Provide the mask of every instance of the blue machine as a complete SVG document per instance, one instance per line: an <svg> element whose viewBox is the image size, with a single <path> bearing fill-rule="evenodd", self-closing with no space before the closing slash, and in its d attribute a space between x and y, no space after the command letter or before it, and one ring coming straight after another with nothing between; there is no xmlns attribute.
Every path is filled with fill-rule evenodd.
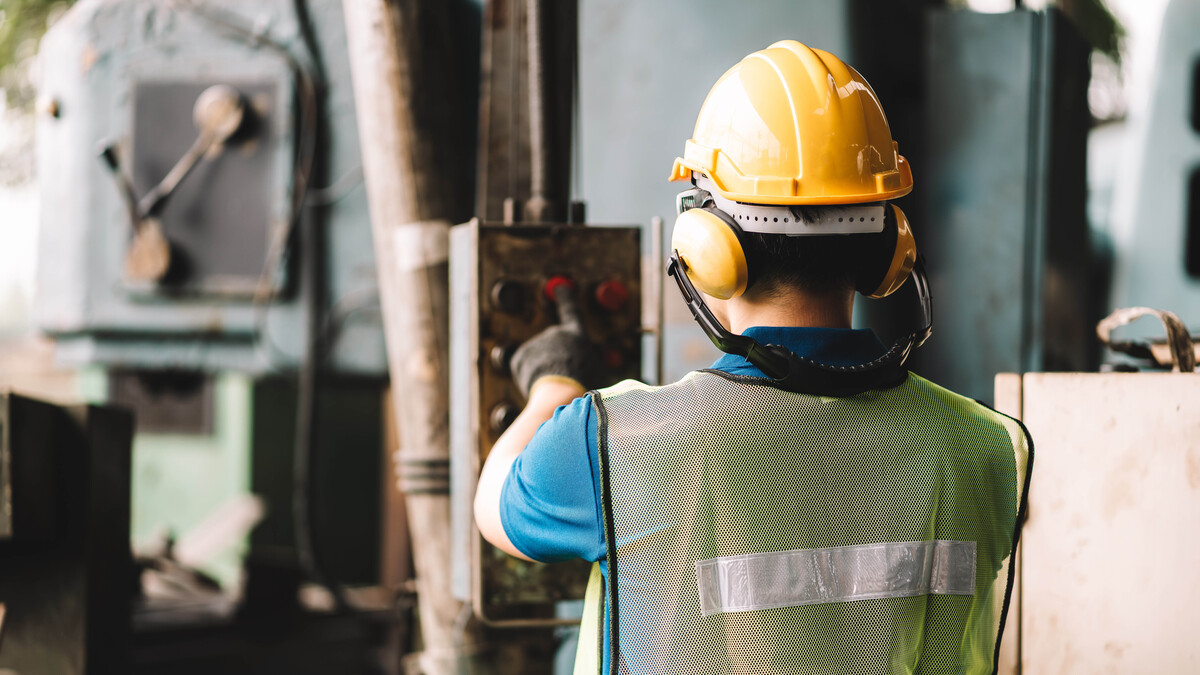
<svg viewBox="0 0 1200 675"><path fill-rule="evenodd" d="M41 202L37 320L40 328L57 339L61 361L141 369L238 370L255 374L295 369L316 337L325 341L326 362L337 372L384 375L386 369L371 241L340 0L310 1L314 49L308 50L291 2L280 0L246 3L233 0L81 0L43 39L37 155ZM227 138L205 138L204 116L235 116ZM164 251L170 263L155 268Z"/></svg>
<svg viewBox="0 0 1200 675"><path fill-rule="evenodd" d="M266 514L248 542L229 546L202 568L231 588L244 565L294 564L286 553L297 547L292 472L304 466L308 491L335 496L318 505L338 544L329 564L340 579L371 580L377 576L379 501L378 480L383 389L387 372L373 248L340 0L262 0L80 0L50 30L41 42L37 150L41 214L36 312L39 327L56 340L59 360L71 366L95 366L87 397L128 407L138 414L132 469L131 537L139 545L167 532L182 536L248 493L262 499Z"/></svg>
<svg viewBox="0 0 1200 675"><path fill-rule="evenodd" d="M1092 327L1099 318L1091 303L1095 294L1088 286L1090 254L1086 216L1086 139L1091 120L1086 101L1089 48L1067 19L1056 10L994 14L944 10L931 13L927 62L927 166L913 168L924 178L917 188L926 205L927 222L913 224L918 243L928 258L934 307L934 335L914 357L914 371L976 400L992 401L996 373L1054 370L1084 371L1093 369L1098 348Z"/></svg>

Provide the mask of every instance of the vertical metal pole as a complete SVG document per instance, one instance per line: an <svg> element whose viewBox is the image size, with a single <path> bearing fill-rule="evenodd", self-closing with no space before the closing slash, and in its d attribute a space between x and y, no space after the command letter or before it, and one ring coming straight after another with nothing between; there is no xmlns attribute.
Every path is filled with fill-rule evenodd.
<svg viewBox="0 0 1200 675"><path fill-rule="evenodd" d="M448 213L436 185L432 157L422 142L413 107L428 104L414 86L415 59L421 54L423 39L410 14L390 11L386 0L343 0L365 181L372 226L396 421L399 433L401 471L409 470L407 498L424 651L420 658L421 672L437 675L459 672L462 646L453 629L462 605L451 595L448 465L448 221L438 218ZM422 3L407 11L420 11Z"/></svg>
<svg viewBox="0 0 1200 675"><path fill-rule="evenodd" d="M548 174L551 151L549 145L550 127L546 118L547 88L545 69L547 57L543 38L545 30L543 0L526 0L527 13L526 34L528 45L528 115L530 131L530 159L531 195L525 206L526 221L535 222L545 222L549 220L557 206L549 201L549 187Z"/></svg>
<svg viewBox="0 0 1200 675"><path fill-rule="evenodd" d="M664 294L665 277L664 238L664 222L660 216L653 216L651 223L651 276L654 280L653 285L654 297L653 301L654 313L654 322L655 384L661 386L665 384L664 347L664 331L665 317Z"/></svg>

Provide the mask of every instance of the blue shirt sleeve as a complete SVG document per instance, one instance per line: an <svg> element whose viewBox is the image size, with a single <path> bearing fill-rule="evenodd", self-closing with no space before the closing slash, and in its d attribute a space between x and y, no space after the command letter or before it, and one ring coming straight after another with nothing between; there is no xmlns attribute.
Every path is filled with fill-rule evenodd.
<svg viewBox="0 0 1200 675"><path fill-rule="evenodd" d="M585 396L557 409L551 419L544 423L514 463L501 491L499 508L502 527L513 545L528 557L541 562L557 562L578 558L595 561L604 556L604 537L600 518L599 485L596 445L597 427L590 398Z"/></svg>

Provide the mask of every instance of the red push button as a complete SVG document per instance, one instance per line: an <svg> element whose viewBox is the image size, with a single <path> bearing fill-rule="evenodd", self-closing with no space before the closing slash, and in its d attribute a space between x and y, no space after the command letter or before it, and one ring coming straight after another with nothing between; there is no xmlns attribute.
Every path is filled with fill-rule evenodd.
<svg viewBox="0 0 1200 675"><path fill-rule="evenodd" d="M559 275L551 278L544 285L543 290L547 298L552 302L556 302L555 292L559 286L565 285L573 291L575 287L574 282L567 277Z"/></svg>
<svg viewBox="0 0 1200 675"><path fill-rule="evenodd" d="M595 298L598 304L605 309L611 312L616 312L621 310L625 306L629 299L629 292L626 286L622 282L615 280L609 280L603 282L598 285L595 291Z"/></svg>
<svg viewBox="0 0 1200 675"><path fill-rule="evenodd" d="M613 370L621 369L625 364L625 355L620 351L611 347L604 350L603 354L606 367Z"/></svg>

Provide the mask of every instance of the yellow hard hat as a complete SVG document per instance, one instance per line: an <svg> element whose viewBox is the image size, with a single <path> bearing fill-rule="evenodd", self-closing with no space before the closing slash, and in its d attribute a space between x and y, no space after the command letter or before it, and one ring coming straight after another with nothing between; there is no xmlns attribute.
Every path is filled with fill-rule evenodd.
<svg viewBox="0 0 1200 675"><path fill-rule="evenodd" d="M675 160L670 180L691 180L693 171L709 177L719 195L738 202L757 204L844 204L874 202L901 197L912 190L912 176L907 161L899 154L877 96L859 73L828 52L785 39L746 57L723 75L711 89L701 109L692 138L686 142L684 156Z"/></svg>

